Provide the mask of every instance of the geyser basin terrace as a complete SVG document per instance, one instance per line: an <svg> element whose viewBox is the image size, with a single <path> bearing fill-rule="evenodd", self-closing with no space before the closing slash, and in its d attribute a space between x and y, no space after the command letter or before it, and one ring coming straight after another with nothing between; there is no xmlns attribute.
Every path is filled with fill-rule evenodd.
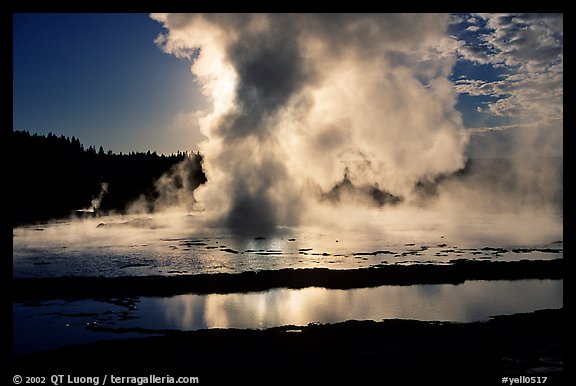
<svg viewBox="0 0 576 386"><path fill-rule="evenodd" d="M555 260L563 257L562 212L542 213L537 212L515 213L464 210L458 211L400 208L339 210L327 207L314 218L313 225L294 227L277 227L275 234L269 236L253 235L241 238L224 228L206 226L203 212L158 214L141 216L112 216L72 221L61 221L43 225L13 228L13 278L77 276L170 276L278 270L283 269L324 268L335 270L349 270L384 265L447 264L460 259L497 262L529 260Z"/></svg>

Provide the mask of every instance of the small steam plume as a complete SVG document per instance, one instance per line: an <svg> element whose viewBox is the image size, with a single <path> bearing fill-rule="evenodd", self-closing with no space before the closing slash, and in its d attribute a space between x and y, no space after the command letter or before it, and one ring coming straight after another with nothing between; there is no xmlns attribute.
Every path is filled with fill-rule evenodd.
<svg viewBox="0 0 576 386"><path fill-rule="evenodd" d="M465 153L468 137L462 126L460 114L455 110L456 94L448 78L455 59L449 55L439 55L440 47L452 44L446 33L448 19L446 15L426 14L316 15L258 14L156 14L151 17L162 23L168 31L156 40L164 51L180 57L195 57L192 72L202 84L204 94L214 107L200 119L201 131L209 139L200 145L205 158L208 183L196 190L197 201L211 212L214 221L237 231L264 233L279 225L297 225L311 206L321 197L359 196L347 194L353 190L384 203L411 199L416 184L462 169L466 160Z"/></svg>
<svg viewBox="0 0 576 386"><path fill-rule="evenodd" d="M203 158L199 152L195 154L186 156L182 161L174 165L154 183L154 196L150 196L142 195L127 208L127 213L136 214L174 210L179 211L183 210L190 211L195 208L196 202L194 195L194 191L197 187L206 182L206 180L202 166Z"/></svg>
<svg viewBox="0 0 576 386"><path fill-rule="evenodd" d="M86 213L93 213L95 214L100 208L101 203L104 197L108 191L108 183L103 181L100 185L100 190L98 196L94 197L91 201L90 207L79 210L77 210L77 212Z"/></svg>
<svg viewBox="0 0 576 386"><path fill-rule="evenodd" d="M101 185L99 195L91 201L91 208L93 211L97 211L100 207L102 200L104 196L108 191L108 183L102 181Z"/></svg>

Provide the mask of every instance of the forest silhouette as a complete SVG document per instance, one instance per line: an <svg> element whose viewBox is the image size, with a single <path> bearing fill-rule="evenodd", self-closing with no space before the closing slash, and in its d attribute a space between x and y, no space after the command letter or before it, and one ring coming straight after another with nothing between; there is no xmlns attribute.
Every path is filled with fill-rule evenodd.
<svg viewBox="0 0 576 386"><path fill-rule="evenodd" d="M155 152L145 152L115 153L100 146L98 150L92 146L85 148L78 138L61 136L51 133L47 135L31 134L27 131L12 131L10 141L12 160L11 170L12 176L12 221L14 226L39 223L53 219L66 218L72 215L83 215L99 213L125 213L129 204L135 200L144 197L149 203L159 196L155 183L163 174L169 173L180 163L186 160L193 163L189 178L193 180L192 187L194 188L207 181L202 166L202 156L199 152L195 153L178 152L170 155L159 155ZM98 200L96 209L93 203ZM175 176L177 184L179 176Z"/></svg>

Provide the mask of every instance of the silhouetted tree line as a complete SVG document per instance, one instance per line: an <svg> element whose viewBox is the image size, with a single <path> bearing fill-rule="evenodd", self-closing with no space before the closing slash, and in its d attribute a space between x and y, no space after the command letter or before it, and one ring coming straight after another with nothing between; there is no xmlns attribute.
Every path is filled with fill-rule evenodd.
<svg viewBox="0 0 576 386"><path fill-rule="evenodd" d="M142 195L152 200L159 194L155 189L154 182L163 174L188 157L198 164L195 173L196 186L206 181L202 166L202 157L200 153L190 155L180 151L171 155L159 155L155 152L132 152L128 154L105 152L101 145L98 150L92 146L85 149L78 138L59 136L50 133L46 136L30 133L26 131L12 131L10 141L12 182L7 187L12 191L11 206L14 225L30 224L68 216L77 210L90 207L101 193L104 185L108 190L101 197L98 208L102 212L124 212L128 204Z"/></svg>

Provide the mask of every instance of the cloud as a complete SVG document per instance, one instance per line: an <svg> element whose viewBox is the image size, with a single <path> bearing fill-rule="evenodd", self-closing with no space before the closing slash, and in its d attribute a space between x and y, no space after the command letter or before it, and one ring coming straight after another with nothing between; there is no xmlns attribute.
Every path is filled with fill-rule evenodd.
<svg viewBox="0 0 576 386"><path fill-rule="evenodd" d="M563 51L563 45L562 14L540 16L536 15L514 14L510 15L484 15L486 27L490 32L482 35L481 39L485 41L487 45L493 48L497 57L508 66L519 66L523 70L530 72L547 68L550 64L556 62Z"/></svg>
<svg viewBox="0 0 576 386"><path fill-rule="evenodd" d="M558 119L562 117L563 107L563 16L559 14L548 15L530 14L480 14L473 17L482 20L483 27L475 37L480 40L480 44L463 41L458 50L460 58L478 64L488 64L501 69L500 80L486 81L479 79L463 79L456 82L456 92L477 96L484 95L499 97L495 101L488 103L488 111L495 115L505 116L524 121L530 121L546 119Z"/></svg>
<svg viewBox="0 0 576 386"><path fill-rule="evenodd" d="M497 131L502 131L510 129L523 128L536 128L548 123L545 121L537 121L535 122L524 123L518 124L513 124L496 126L488 127L480 127L468 128L467 130L472 133L476 134L477 133L481 133Z"/></svg>
<svg viewBox="0 0 576 386"><path fill-rule="evenodd" d="M475 20L472 26L479 27L472 35L468 24L462 22L459 27L466 32L456 34L459 40L458 51L459 59L490 68L498 77L486 78L470 76L455 80L455 88L458 93L479 97L491 97L482 101L481 114L503 120L507 124L498 126L497 130L472 131L484 135L509 130L508 134L499 133L492 136L492 141L483 140L483 146L504 149L504 154L516 156L561 156L563 145L563 14L477 14L472 16ZM505 142L508 146L502 147Z"/></svg>

